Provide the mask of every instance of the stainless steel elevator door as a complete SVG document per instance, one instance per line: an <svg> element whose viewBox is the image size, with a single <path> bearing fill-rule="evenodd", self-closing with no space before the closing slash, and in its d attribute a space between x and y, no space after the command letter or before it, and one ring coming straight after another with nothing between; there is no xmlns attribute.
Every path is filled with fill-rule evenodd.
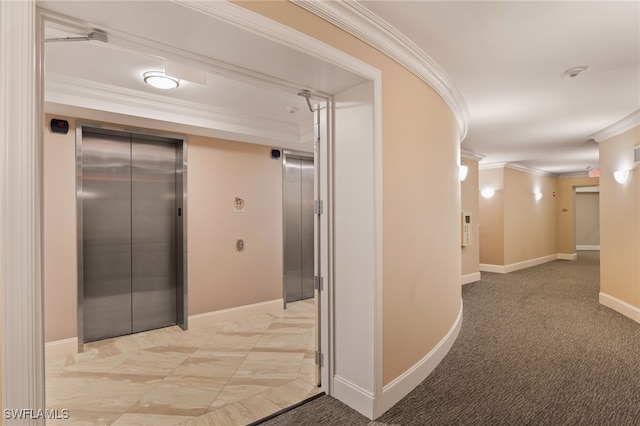
<svg viewBox="0 0 640 426"><path fill-rule="evenodd" d="M314 179L314 164L312 159L287 155L285 159L284 170L284 206L283 211L284 219L284 298L286 303L314 297L314 193L313 189Z"/></svg>
<svg viewBox="0 0 640 426"><path fill-rule="evenodd" d="M131 194L132 206L131 224L132 246L132 332L137 332L176 324L176 145L172 143L164 143L133 138L131 148L132 180Z"/></svg>
<svg viewBox="0 0 640 426"><path fill-rule="evenodd" d="M129 134L99 131L95 133L83 127L81 155L82 167L82 187L80 196L82 201L82 312L83 342L92 341L177 324L176 292L177 288L176 193L176 144L134 137Z"/></svg>
<svg viewBox="0 0 640 426"><path fill-rule="evenodd" d="M100 135L84 132L82 142L82 233L83 243L82 258L83 280L83 307L84 341L91 341L113 336L131 333L131 180L130 137L125 137Z"/></svg>

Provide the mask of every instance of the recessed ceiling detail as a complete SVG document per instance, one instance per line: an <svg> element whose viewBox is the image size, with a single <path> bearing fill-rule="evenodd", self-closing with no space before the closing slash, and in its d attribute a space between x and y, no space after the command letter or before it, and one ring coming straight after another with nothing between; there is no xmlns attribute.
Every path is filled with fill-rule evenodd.
<svg viewBox="0 0 640 426"><path fill-rule="evenodd" d="M587 70L588 66L578 66L565 70L563 74L563 75L571 78L575 78L582 74L583 72Z"/></svg>

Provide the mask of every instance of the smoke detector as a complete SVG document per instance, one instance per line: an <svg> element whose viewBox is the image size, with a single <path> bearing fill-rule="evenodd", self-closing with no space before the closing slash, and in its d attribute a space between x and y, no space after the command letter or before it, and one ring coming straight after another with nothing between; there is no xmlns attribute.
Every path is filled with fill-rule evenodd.
<svg viewBox="0 0 640 426"><path fill-rule="evenodd" d="M587 70L588 66L578 66L566 70L562 75L567 76L571 78L575 78L581 74L586 70Z"/></svg>

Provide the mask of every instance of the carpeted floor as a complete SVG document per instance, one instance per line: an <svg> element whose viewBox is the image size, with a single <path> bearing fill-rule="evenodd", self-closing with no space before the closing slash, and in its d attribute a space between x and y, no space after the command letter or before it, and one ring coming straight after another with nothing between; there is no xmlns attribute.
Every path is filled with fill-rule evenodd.
<svg viewBox="0 0 640 426"><path fill-rule="evenodd" d="M324 396L265 423L265 425L592 425L640 425L640 325L598 303L599 281L599 252L579 252L578 261L557 261L508 274L482 273L482 281L463 286L464 313L463 324L458 338L447 356L424 382L380 418L373 422L331 397Z"/></svg>

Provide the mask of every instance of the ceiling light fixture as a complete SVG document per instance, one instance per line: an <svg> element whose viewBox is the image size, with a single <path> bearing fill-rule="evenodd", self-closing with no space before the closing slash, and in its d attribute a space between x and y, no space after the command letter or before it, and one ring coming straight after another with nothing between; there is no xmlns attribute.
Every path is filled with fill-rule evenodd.
<svg viewBox="0 0 640 426"><path fill-rule="evenodd" d="M538 201L542 198L543 194L540 192L534 192L535 200Z"/></svg>
<svg viewBox="0 0 640 426"><path fill-rule="evenodd" d="M153 87L161 89L173 89L179 87L180 81L179 79L169 76L165 73L160 71L151 71L143 73L143 78L145 83Z"/></svg>
<svg viewBox="0 0 640 426"><path fill-rule="evenodd" d="M563 75L572 78L574 78L578 76L587 70L588 66L578 66L565 70L567 71L564 71Z"/></svg>

